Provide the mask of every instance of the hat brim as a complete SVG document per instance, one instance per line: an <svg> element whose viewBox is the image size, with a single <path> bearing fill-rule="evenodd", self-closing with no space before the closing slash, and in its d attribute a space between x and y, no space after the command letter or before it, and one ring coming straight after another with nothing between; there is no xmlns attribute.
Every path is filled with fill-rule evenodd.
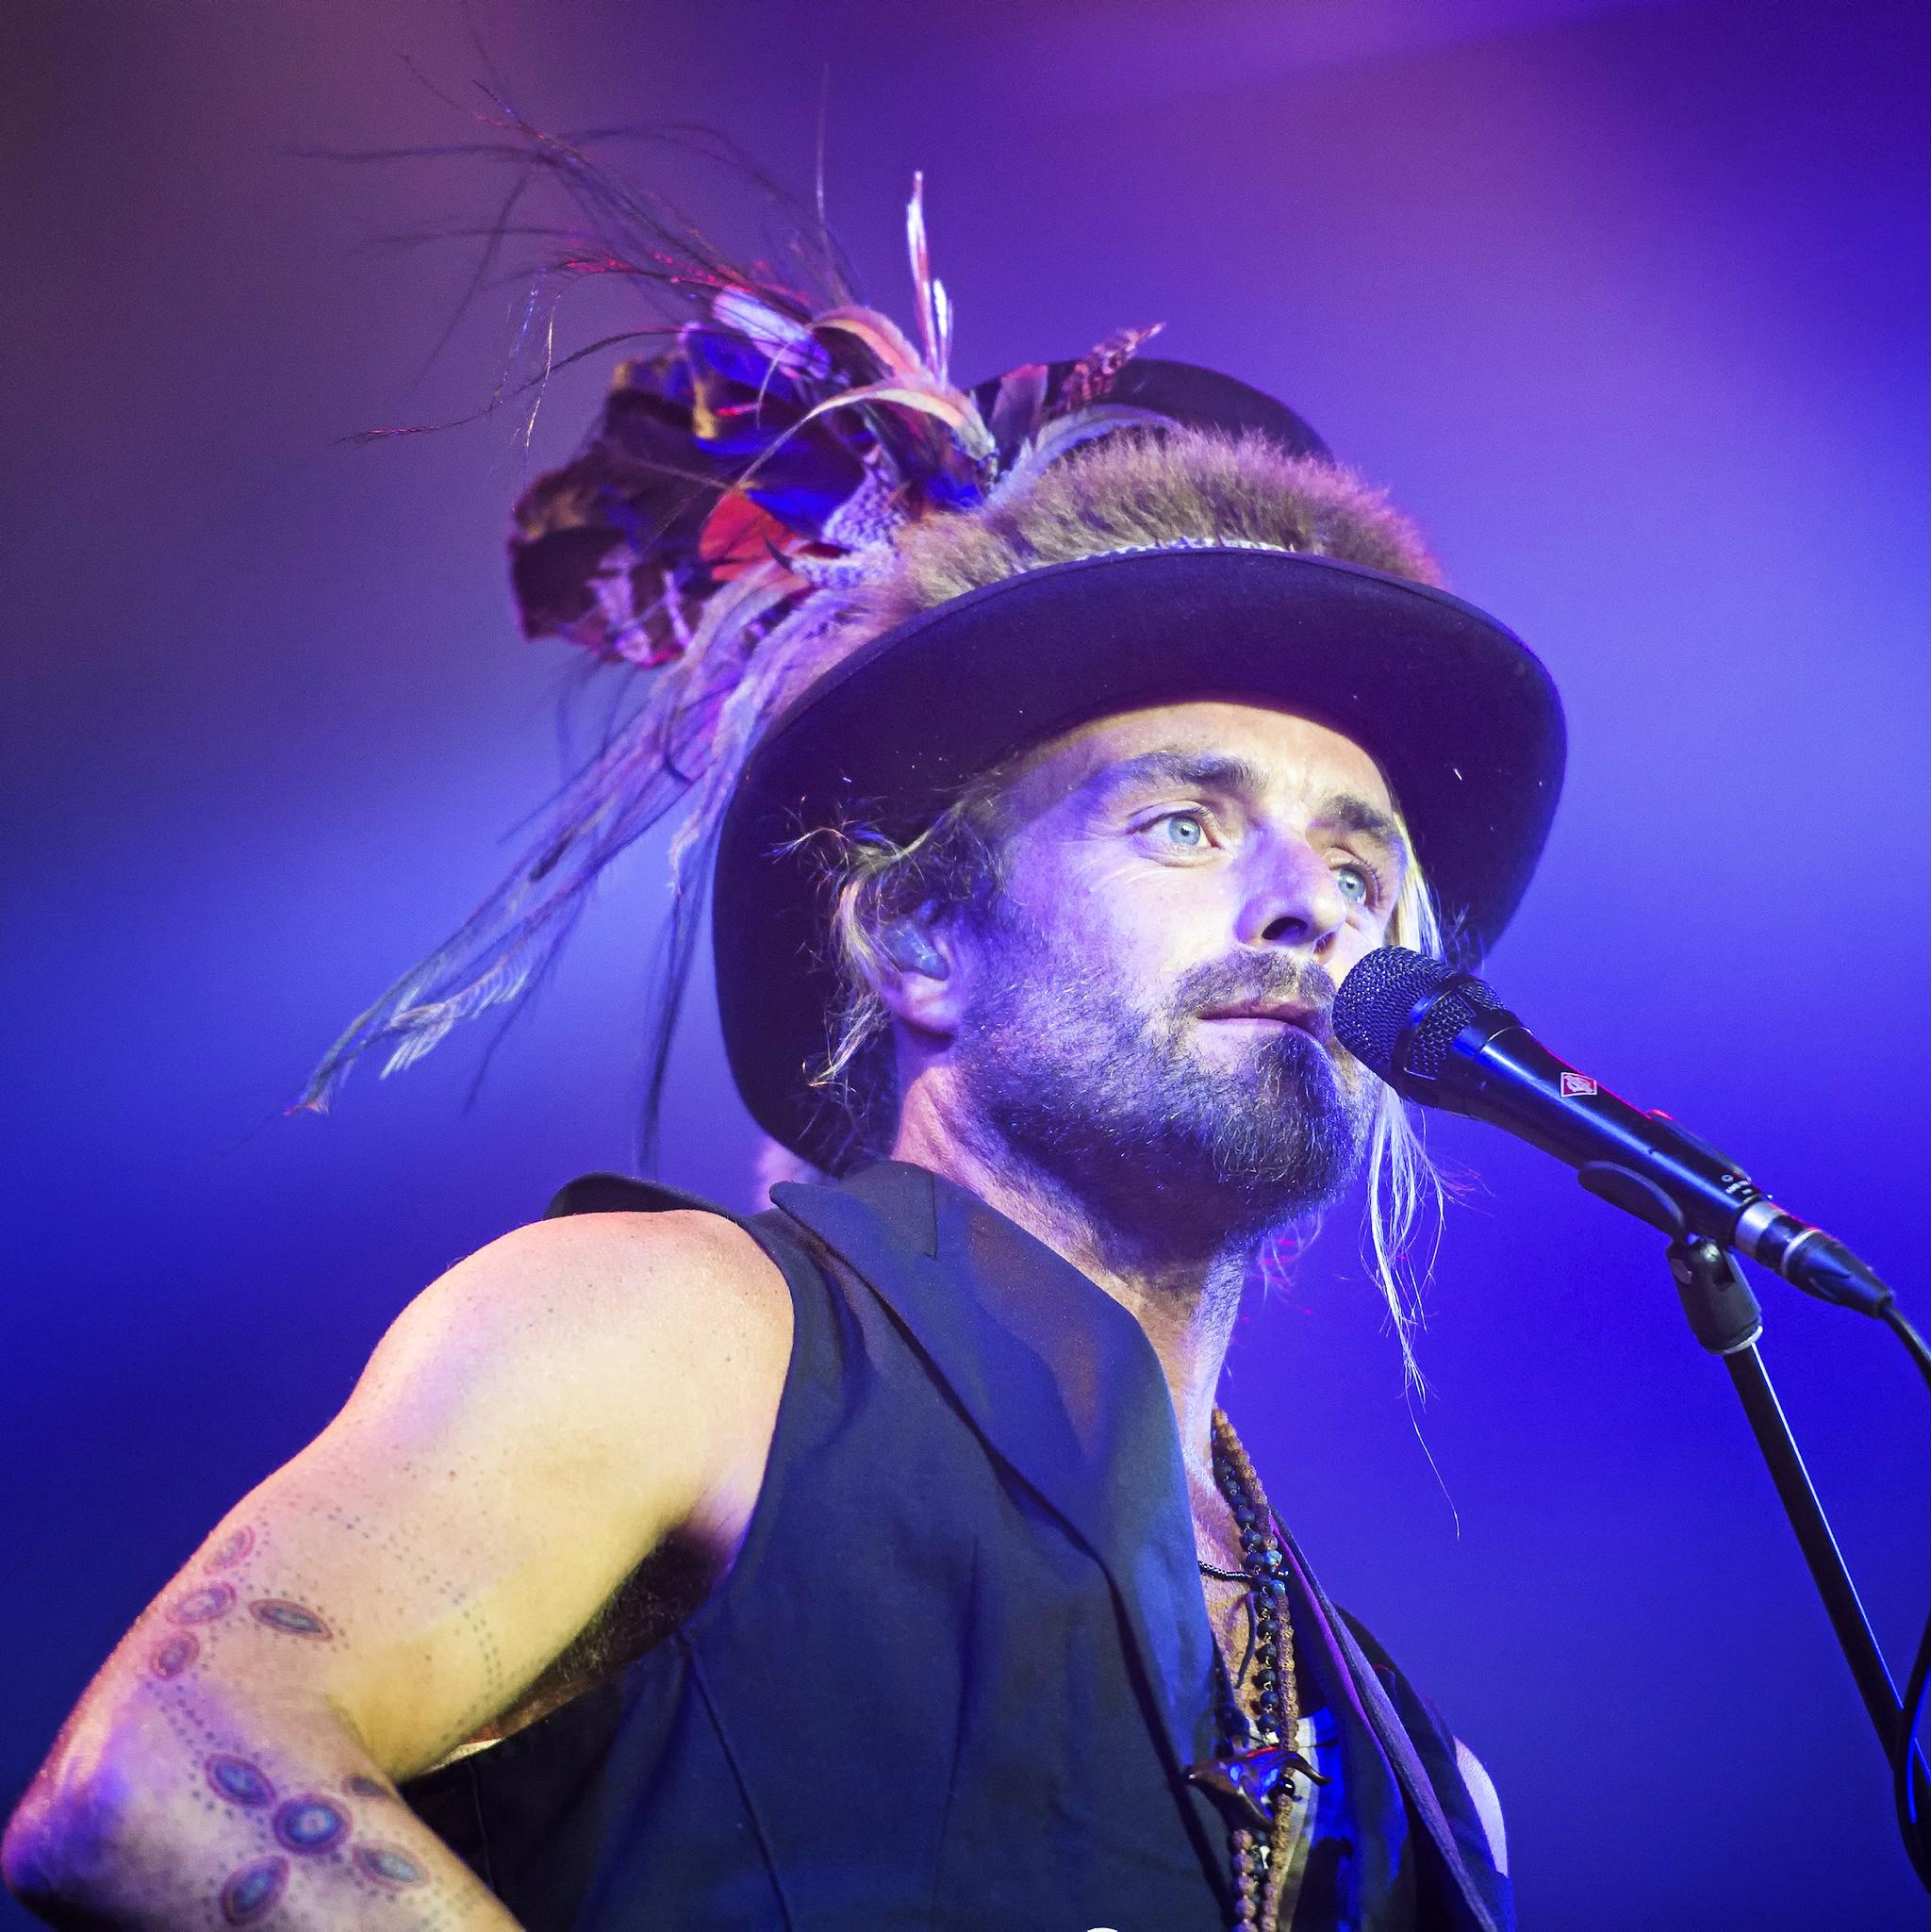
<svg viewBox="0 0 1931 1932"><path fill-rule="evenodd" d="M765 735L742 772L720 830L713 914L718 995L729 1065L751 1115L777 1140L818 1165L835 1170L845 1154L846 1123L810 1077L824 1057L842 989L829 949L824 847L800 835L827 827L865 826L900 842L923 831L971 781L1014 755L1093 718L1161 703L1216 699L1271 705L1339 730L1376 758L1405 818L1451 937L1467 958L1492 946L1515 910L1543 846L1560 793L1566 741L1560 702L1545 669L1506 627L1452 595L1362 567L1269 549L1200 546L1104 554L1027 571L934 607L868 642L816 683Z"/></svg>

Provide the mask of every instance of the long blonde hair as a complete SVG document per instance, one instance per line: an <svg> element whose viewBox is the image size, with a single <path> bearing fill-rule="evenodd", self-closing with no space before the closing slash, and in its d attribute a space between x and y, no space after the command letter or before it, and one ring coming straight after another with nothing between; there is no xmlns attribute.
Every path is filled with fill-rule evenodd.
<svg viewBox="0 0 1931 1932"><path fill-rule="evenodd" d="M1363 1232L1363 1258L1385 1301L1410 1385L1420 1391L1427 1386L1414 1348L1414 1336L1424 1318L1424 1295L1446 1190L1440 1171L1428 1155L1412 1110L1390 1085L1378 1091L1365 1163L1367 1198ZM1435 958L1443 953L1443 933L1433 897L1417 863L1411 864L1387 931L1386 941ZM1417 1248L1426 1241L1428 1258L1416 1264Z"/></svg>

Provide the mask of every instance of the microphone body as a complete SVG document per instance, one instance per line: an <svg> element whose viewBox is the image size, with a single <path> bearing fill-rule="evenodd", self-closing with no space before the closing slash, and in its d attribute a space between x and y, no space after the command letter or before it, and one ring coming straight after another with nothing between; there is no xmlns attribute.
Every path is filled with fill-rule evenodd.
<svg viewBox="0 0 1931 1932"><path fill-rule="evenodd" d="M1746 1254L1808 1294L1878 1316L1893 1298L1885 1284L1843 1245L1779 1207L1732 1159L1664 1115L1640 1110L1545 1048L1482 981L1402 948L1385 948L1362 960L1345 979L1332 1012L1334 1032L1345 1048L1406 1098L1495 1124L1573 1166L1585 1188L1674 1237L1702 1236Z"/></svg>

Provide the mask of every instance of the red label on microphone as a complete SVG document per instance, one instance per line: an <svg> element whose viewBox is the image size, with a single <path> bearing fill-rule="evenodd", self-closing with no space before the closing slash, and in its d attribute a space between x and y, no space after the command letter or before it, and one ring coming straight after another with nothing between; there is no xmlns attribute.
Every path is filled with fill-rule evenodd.
<svg viewBox="0 0 1931 1932"><path fill-rule="evenodd" d="M1564 1071L1560 1077L1560 1090L1562 1097L1593 1097L1599 1093L1598 1083L1591 1077L1572 1071Z"/></svg>

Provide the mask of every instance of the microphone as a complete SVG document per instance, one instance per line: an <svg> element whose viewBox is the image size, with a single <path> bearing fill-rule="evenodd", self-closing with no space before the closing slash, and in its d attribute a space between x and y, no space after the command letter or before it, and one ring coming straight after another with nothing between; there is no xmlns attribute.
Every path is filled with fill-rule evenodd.
<svg viewBox="0 0 1931 1932"><path fill-rule="evenodd" d="M1881 1318L1893 1294L1848 1247L1778 1206L1736 1162L1661 1114L1641 1111L1544 1048L1484 981L1403 948L1386 947L1367 955L1344 979L1331 1013L1333 1033L1351 1053L1407 1099L1491 1122L1576 1167L1583 1187L1675 1238L1700 1236L1742 1252L1811 1296Z"/></svg>

